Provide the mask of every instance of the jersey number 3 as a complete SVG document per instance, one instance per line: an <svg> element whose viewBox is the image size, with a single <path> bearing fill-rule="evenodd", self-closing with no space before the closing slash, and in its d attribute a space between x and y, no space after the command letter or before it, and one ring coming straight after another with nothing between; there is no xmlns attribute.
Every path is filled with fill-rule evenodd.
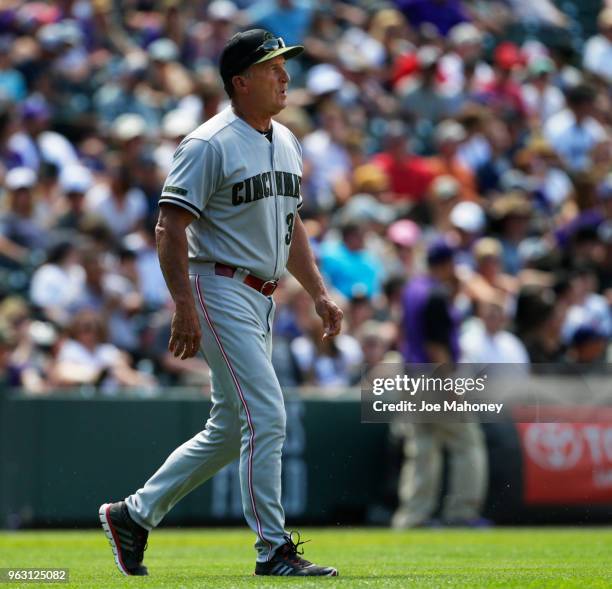
<svg viewBox="0 0 612 589"><path fill-rule="evenodd" d="M289 246L291 242L294 225L294 213L289 213L286 218L287 226L287 232L285 236L285 243Z"/></svg>

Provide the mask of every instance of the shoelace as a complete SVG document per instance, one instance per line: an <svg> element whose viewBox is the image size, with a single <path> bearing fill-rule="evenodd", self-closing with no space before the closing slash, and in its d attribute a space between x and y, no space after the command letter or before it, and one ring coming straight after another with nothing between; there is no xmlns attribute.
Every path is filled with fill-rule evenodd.
<svg viewBox="0 0 612 589"><path fill-rule="evenodd" d="M309 542L311 540L301 541L301 534L297 531L293 530L289 533L285 537L287 544L287 550L290 556L297 561L300 566L308 566L312 563L300 557L304 554L304 550L299 548L304 544ZM294 534L297 536L297 540L295 542L293 538Z"/></svg>
<svg viewBox="0 0 612 589"><path fill-rule="evenodd" d="M148 534L145 532L140 532L140 530L135 530L134 532L140 544L144 541L144 547L139 551L135 551L135 555L138 561L142 562L144 555L144 551L146 551L148 547Z"/></svg>

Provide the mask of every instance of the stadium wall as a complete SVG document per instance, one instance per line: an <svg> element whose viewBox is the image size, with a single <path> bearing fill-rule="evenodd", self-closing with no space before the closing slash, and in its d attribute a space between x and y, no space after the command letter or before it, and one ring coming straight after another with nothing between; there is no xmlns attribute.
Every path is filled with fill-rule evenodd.
<svg viewBox="0 0 612 589"><path fill-rule="evenodd" d="M41 399L0 394L0 528L95 526L98 505L104 501L121 499L138 488L176 446L202 429L210 406L207 400L188 398L154 399L85 399L62 395ZM393 443L385 424L361 424L358 400L320 400L289 396L286 401L288 421L284 458L283 500L289 524L345 525L355 523L381 524L394 506L394 492L399 463L399 441ZM484 425L490 460L490 486L485 514L499 523L589 522L610 521L612 481L607 483L606 474L612 472L612 459L604 455L612 430L605 424L591 425L587 432L585 424L530 424L524 427L510 422ZM164 525L225 525L243 522L236 463L181 501L165 520ZM593 440L599 436L602 452L598 452ZM530 438L533 448L527 452L524 440Z"/></svg>

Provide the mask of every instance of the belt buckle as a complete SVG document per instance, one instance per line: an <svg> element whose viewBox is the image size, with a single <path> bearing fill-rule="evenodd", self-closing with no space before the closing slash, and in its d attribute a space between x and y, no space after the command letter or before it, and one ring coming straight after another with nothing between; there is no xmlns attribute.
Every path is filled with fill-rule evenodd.
<svg viewBox="0 0 612 589"><path fill-rule="evenodd" d="M271 296L274 292L276 289L278 282L274 280L269 280L265 282L264 282L260 289L260 292L265 296Z"/></svg>

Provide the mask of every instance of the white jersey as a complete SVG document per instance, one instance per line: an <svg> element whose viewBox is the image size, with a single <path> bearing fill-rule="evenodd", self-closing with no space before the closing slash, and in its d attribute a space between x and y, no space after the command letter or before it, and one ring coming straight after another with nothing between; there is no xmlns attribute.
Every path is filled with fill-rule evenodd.
<svg viewBox="0 0 612 589"><path fill-rule="evenodd" d="M196 218L187 228L190 262L218 262L244 269L265 280L279 279L284 270L288 257L295 217L301 202L300 190L302 170L302 156L300 144L288 128L276 122L272 123L272 141L233 113L231 105L189 134L178 147L159 202L180 206L191 212Z"/></svg>

